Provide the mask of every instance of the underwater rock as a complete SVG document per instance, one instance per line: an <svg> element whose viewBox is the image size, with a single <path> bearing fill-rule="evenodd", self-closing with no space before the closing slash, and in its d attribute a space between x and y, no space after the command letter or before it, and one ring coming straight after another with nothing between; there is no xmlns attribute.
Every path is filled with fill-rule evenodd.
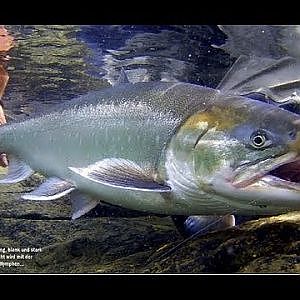
<svg viewBox="0 0 300 300"><path fill-rule="evenodd" d="M300 232L300 213L294 212L273 217L261 218L257 220L247 222L237 227L229 229L225 231L208 234L188 243L165 259L153 263L148 269L144 270L147 273L244 273L279 273L286 272L291 273L300 271L300 250L299 246Z"/></svg>
<svg viewBox="0 0 300 300"><path fill-rule="evenodd" d="M0 248L41 248L40 252L31 253L32 259L25 260L22 267L0 267L0 273L254 273L300 272L300 213L291 213L273 217L261 218L224 231L207 234L190 241L173 253L163 258L159 257L183 240L177 231L170 217L164 216L150 215L104 204L100 204L87 215L80 219L72 221L70 217L70 203L67 197L53 201L33 201L19 200L18 194L31 189L39 182L43 180L42 176L35 175L24 183L8 187L1 193L0 210Z"/></svg>

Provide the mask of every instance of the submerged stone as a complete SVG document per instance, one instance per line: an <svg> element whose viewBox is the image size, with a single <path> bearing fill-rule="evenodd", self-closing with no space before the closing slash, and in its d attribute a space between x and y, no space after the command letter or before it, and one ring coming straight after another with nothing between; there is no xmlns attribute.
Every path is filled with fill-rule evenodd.
<svg viewBox="0 0 300 300"><path fill-rule="evenodd" d="M34 176L24 184L19 184L9 187L1 194L0 209L0 273L7 273L262 273L278 273L285 272L292 273L300 271L300 213L292 213L249 221L237 227L223 231L207 234L188 242L174 252L162 258L163 254L183 240L177 231L170 217L166 216L150 215L104 204L100 204L85 217L72 221L70 217L70 203L67 197L53 201L30 201L18 200L19 193L30 190L31 186L43 178ZM3 255L16 253L20 255L19 259L3 257ZM21 253L17 252L11 253L5 252L8 248L19 249Z"/></svg>

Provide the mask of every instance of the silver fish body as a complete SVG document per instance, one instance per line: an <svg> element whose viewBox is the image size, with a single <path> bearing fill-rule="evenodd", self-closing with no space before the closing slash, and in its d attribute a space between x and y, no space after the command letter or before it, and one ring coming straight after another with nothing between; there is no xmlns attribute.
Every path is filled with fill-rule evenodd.
<svg viewBox="0 0 300 300"><path fill-rule="evenodd" d="M106 158L119 157L133 161L142 167L154 173L163 180L165 179L164 158L168 143L184 119L194 112L203 109L206 103L215 98L219 92L212 89L184 83L146 83L126 84L96 92L90 93L73 101L71 105L64 105L54 113L7 126L2 128L0 142L3 150L19 157L34 170L48 176L55 176L75 183L78 189L93 195L104 201L133 209L170 214L198 212L204 212L201 204L198 209L194 207L173 199L167 199L163 194L141 191L129 191L109 187L92 182L70 171L68 167L82 167Z"/></svg>
<svg viewBox="0 0 300 300"><path fill-rule="evenodd" d="M285 152L290 142L299 145L295 136L291 141L283 133L291 129L299 118L294 114L268 104L237 96L229 96L213 89L185 83L152 82L152 83L121 84L115 87L91 93L60 106L52 113L0 128L0 140L1 150L13 155L25 162L32 169L50 177L56 177L74 186L77 190L90 195L95 199L135 210L174 215L222 215L235 212L239 214L272 214L300 208L300 194L290 186L287 194L291 200L285 204L282 200L279 204L259 199L269 195L258 192L265 181L261 180L252 187L253 178L246 172L236 173L249 160L262 161L262 167L271 170L264 162ZM163 183L170 188L170 192L160 192L136 188L121 188L108 178L108 185L73 171L84 167L93 175L93 165L104 161L104 174L102 164L102 175L106 176L105 172L111 172L111 168L106 166L108 160L112 163L118 175L127 174L120 166L124 161L129 169L133 166L134 171L129 174L129 180L142 170L157 183ZM249 147L250 126L268 129L276 118L281 122L286 123L284 130L279 126L274 134L274 148L258 151ZM230 180L245 183L245 177L250 183L251 190L242 190L227 184ZM284 161L296 159L298 148L294 145L293 152ZM270 191L275 187L272 180ZM271 195L273 198L277 190L274 190ZM254 203L250 195L254 195Z"/></svg>

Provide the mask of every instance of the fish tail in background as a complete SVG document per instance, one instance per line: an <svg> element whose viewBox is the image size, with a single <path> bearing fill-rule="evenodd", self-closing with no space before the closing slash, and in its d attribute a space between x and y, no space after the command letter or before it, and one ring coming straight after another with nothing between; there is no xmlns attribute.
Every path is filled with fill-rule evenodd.
<svg viewBox="0 0 300 300"><path fill-rule="evenodd" d="M224 45L218 47L229 53L230 55L238 58L219 84L217 88L224 92L237 95L241 95L258 100L280 105L296 105L290 109L300 113L300 30L300 26L271 26L267 25L243 26L219 26L222 31L227 35L227 39Z"/></svg>
<svg viewBox="0 0 300 300"><path fill-rule="evenodd" d="M254 57L240 56L227 73L219 84L217 88L225 92L229 92L234 94L247 96L253 93L259 93L264 94L268 98L279 103L284 103L294 98L295 99L300 88L300 63L295 59L290 57L286 57L279 59L274 59L259 57Z"/></svg>

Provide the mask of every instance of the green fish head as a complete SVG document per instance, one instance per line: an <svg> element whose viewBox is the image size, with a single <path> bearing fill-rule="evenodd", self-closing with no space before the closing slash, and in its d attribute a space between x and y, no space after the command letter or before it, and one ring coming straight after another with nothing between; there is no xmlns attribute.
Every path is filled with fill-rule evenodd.
<svg viewBox="0 0 300 300"><path fill-rule="evenodd" d="M281 207L285 209L300 209L300 120L299 116L275 106L246 98L233 96L229 99L219 99L204 110L189 117L181 127L172 143L173 155L174 159L181 162L181 170L186 170L188 176L196 182L199 190L226 198L232 204L236 203L240 207L244 205L251 205L273 207Z"/></svg>

